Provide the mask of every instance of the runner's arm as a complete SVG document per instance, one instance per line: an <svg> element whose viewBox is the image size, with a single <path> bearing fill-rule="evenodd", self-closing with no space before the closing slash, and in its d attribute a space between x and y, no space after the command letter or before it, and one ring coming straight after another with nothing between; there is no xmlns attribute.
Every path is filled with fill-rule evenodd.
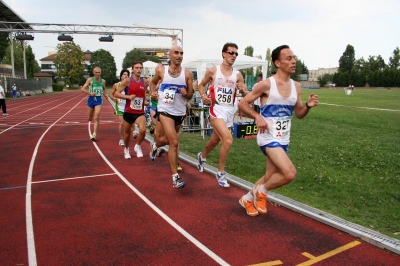
<svg viewBox="0 0 400 266"><path fill-rule="evenodd" d="M81 91L90 96L95 96L95 93L94 92L90 92L87 88L91 85L91 82L92 78L88 78L85 83L81 88Z"/></svg>

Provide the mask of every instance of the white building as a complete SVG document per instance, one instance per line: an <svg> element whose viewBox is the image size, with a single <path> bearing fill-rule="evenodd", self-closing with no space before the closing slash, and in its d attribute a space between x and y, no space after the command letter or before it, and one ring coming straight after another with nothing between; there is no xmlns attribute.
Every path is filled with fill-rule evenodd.
<svg viewBox="0 0 400 266"><path fill-rule="evenodd" d="M332 75L338 72L338 67L334 67L336 68L318 68L318 70L309 70L309 74L308 81L317 81L319 76L323 76L325 74L332 74Z"/></svg>

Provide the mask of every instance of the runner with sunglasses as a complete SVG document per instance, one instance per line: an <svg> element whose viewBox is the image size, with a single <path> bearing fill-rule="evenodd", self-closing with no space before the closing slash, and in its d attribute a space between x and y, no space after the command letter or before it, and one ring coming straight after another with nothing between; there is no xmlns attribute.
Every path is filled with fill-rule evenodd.
<svg viewBox="0 0 400 266"><path fill-rule="evenodd" d="M222 143L219 153L219 157L218 172L216 176L219 185L223 187L230 187L226 179L224 170L226 162L233 140L229 127L232 127L234 116L238 106L235 105L237 94L237 89L244 96L249 93L245 86L242 74L233 67L238 54L238 46L233 43L226 43L223 47L222 51L223 63L207 70L203 79L199 85L199 90L203 104L210 104L209 113L210 111L210 121L213 128L213 132L203 151L198 153L198 170L203 173L204 169L203 163L206 161L207 156L221 141ZM208 83L212 86L209 87L210 95L205 94L205 87Z"/></svg>

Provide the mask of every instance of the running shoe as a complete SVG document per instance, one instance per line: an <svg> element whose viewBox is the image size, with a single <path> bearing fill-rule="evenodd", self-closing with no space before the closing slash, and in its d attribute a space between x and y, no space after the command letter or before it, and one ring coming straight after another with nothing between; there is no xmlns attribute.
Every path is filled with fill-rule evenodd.
<svg viewBox="0 0 400 266"><path fill-rule="evenodd" d="M96 134L94 133L93 135L92 133L91 140L95 142L96 140Z"/></svg>
<svg viewBox="0 0 400 266"><path fill-rule="evenodd" d="M177 167L177 171L182 171L183 170L180 164L178 162Z"/></svg>
<svg viewBox="0 0 400 266"><path fill-rule="evenodd" d="M184 188L186 185L186 183L180 179L179 175L177 174L176 174L172 176L173 178L173 187L178 189L180 188Z"/></svg>
<svg viewBox="0 0 400 266"><path fill-rule="evenodd" d="M7 113L3 113L3 116L9 116L9 114Z"/></svg>
<svg viewBox="0 0 400 266"><path fill-rule="evenodd" d="M259 191L258 190L259 185L253 187L254 203L254 205L257 210L260 214L266 214L267 212L267 195Z"/></svg>
<svg viewBox="0 0 400 266"><path fill-rule="evenodd" d="M259 213L255 207L254 208L253 202L244 199L245 197L245 195L243 195L239 200L239 204L244 208L245 208L248 215L254 217L259 215Z"/></svg>
<svg viewBox="0 0 400 266"><path fill-rule="evenodd" d="M157 150L156 143L154 142L150 142L151 150L149 154L151 160L154 161L156 156Z"/></svg>
<svg viewBox="0 0 400 266"><path fill-rule="evenodd" d="M124 141L125 140L121 139L119 141L119 146L124 146Z"/></svg>
<svg viewBox="0 0 400 266"><path fill-rule="evenodd" d="M198 159L198 163L197 166L199 171L202 172L204 171L204 167L203 164L206 160L207 159L202 159L202 152L199 152L197 155Z"/></svg>
<svg viewBox="0 0 400 266"><path fill-rule="evenodd" d="M138 158L143 157L143 155L142 150L140 145L136 144L134 148L134 150L136 153Z"/></svg>
<svg viewBox="0 0 400 266"><path fill-rule="evenodd" d="M164 152L165 154L165 150L162 148L157 148L157 157L161 157Z"/></svg>
<svg viewBox="0 0 400 266"><path fill-rule="evenodd" d="M134 131L133 131L132 135L133 133L133 138L136 139L138 134L138 132Z"/></svg>
<svg viewBox="0 0 400 266"><path fill-rule="evenodd" d="M221 187L226 187L224 188L230 187L230 186L227 181L226 178L224 171L223 173L219 174L217 172L216 176L218 183Z"/></svg>
<svg viewBox="0 0 400 266"><path fill-rule="evenodd" d="M124 158L126 159L130 159L131 157L129 150L129 148L124 148Z"/></svg>

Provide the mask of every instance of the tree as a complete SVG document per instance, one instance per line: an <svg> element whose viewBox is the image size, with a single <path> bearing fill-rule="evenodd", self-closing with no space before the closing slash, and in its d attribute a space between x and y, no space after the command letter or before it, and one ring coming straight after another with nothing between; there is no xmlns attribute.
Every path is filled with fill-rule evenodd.
<svg viewBox="0 0 400 266"><path fill-rule="evenodd" d="M349 44L350 45L347 45L346 49L342 56L340 57L339 62L339 71L342 72L350 72L354 65L355 59L355 52L354 47Z"/></svg>
<svg viewBox="0 0 400 266"><path fill-rule="evenodd" d="M272 59L271 55L271 51L269 47L266 52L266 55L265 60L268 61L267 77L269 77L271 74L271 67L272 63L271 61Z"/></svg>
<svg viewBox="0 0 400 266"><path fill-rule="evenodd" d="M257 68L256 66L256 76L257 76L262 73L262 66L258 66ZM259 59L262 60L262 56L260 55L258 56L255 57Z"/></svg>
<svg viewBox="0 0 400 266"><path fill-rule="evenodd" d="M132 67L132 63L138 61L143 62L147 61L148 57L144 51L136 48L132 50L128 52L127 51L125 58L123 59L122 68L125 69Z"/></svg>
<svg viewBox="0 0 400 266"><path fill-rule="evenodd" d="M84 74L84 55L79 45L78 45L73 42L65 42L62 44L57 44L57 56L54 62L57 69L57 75L61 78L65 78L65 83L71 86L75 84L79 84Z"/></svg>
<svg viewBox="0 0 400 266"><path fill-rule="evenodd" d="M14 62L14 66L15 70L23 71L24 70L23 57L23 53L22 42L17 40L14 40L13 42ZM7 48L5 58L4 56L3 62L4 64L8 64L11 65L11 53L10 44Z"/></svg>
<svg viewBox="0 0 400 266"><path fill-rule="evenodd" d="M379 70L383 70L386 66L386 65L383 58L379 55L380 56L369 56L368 61L368 63L369 71L373 72Z"/></svg>
<svg viewBox="0 0 400 266"><path fill-rule="evenodd" d="M317 78L318 83L320 87L324 87L328 81L332 81L333 79L333 75L331 74L326 73L326 74L319 76Z"/></svg>
<svg viewBox="0 0 400 266"><path fill-rule="evenodd" d="M390 68L394 68L399 69L400 67L400 52L399 47L395 47L397 48L393 51L393 57L390 57L389 60L389 64L388 64Z"/></svg>
<svg viewBox="0 0 400 266"><path fill-rule="evenodd" d="M115 60L111 53L103 49L96 50L98 51L93 52L91 56L90 63L88 66L89 75L93 75L92 74L94 67L100 67L101 69L101 76L106 82L106 84L113 84L116 80L116 72L117 70Z"/></svg>
<svg viewBox="0 0 400 266"><path fill-rule="evenodd" d="M161 63L161 61L159 57L157 56L148 56L146 61L151 61L157 63Z"/></svg>
<svg viewBox="0 0 400 266"><path fill-rule="evenodd" d="M0 62L3 62L3 60L6 54L8 48L10 44L9 39L9 33L5 32L1 32L0 35Z"/></svg>
<svg viewBox="0 0 400 266"><path fill-rule="evenodd" d="M245 48L244 55L248 56L253 57L254 48L251 46L249 46ZM246 77L248 76L252 76L253 74L253 68L247 68L245 72L246 73Z"/></svg>
<svg viewBox="0 0 400 266"><path fill-rule="evenodd" d="M309 72L308 68L304 63L304 61L302 61L301 64L302 69L302 73L300 74L307 74L308 76Z"/></svg>
<svg viewBox="0 0 400 266"><path fill-rule="evenodd" d="M40 71L40 67L38 63L35 58L35 56L30 45L28 45L25 50L26 58L26 64L27 78L33 78L35 73L41 72Z"/></svg>

